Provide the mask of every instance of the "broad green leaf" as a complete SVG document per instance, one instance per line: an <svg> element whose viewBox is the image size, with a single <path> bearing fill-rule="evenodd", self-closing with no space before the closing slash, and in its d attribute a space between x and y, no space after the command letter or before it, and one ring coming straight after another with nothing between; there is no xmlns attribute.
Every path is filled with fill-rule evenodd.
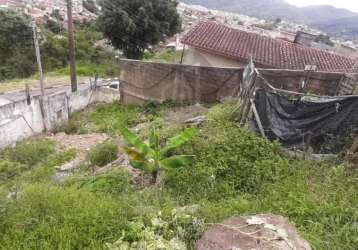
<svg viewBox="0 0 358 250"><path fill-rule="evenodd" d="M135 161L131 161L131 163L130 163L132 167L146 172L149 173L153 172L152 171L152 167L151 164L147 163L149 162Z"/></svg>
<svg viewBox="0 0 358 250"><path fill-rule="evenodd" d="M137 161L145 162L146 160L146 159L145 155L144 155L140 153L134 149L129 147L122 147L123 151L127 154L129 155L132 160Z"/></svg>
<svg viewBox="0 0 358 250"><path fill-rule="evenodd" d="M131 145L135 147L138 151L140 153L144 155L148 155L147 154L150 150L149 146L143 142L141 140L137 135L131 132L131 131L124 127L122 127L121 126L120 131L125 140Z"/></svg>
<svg viewBox="0 0 358 250"><path fill-rule="evenodd" d="M180 156L175 156L167 158L161 161L160 160L160 165L168 169L172 169L184 167L189 165L193 162L194 158L194 156L192 155L178 155Z"/></svg>
<svg viewBox="0 0 358 250"><path fill-rule="evenodd" d="M162 149L161 152L163 154L167 153L168 151L176 148L191 140L194 136L196 132L196 129L192 128L185 130L183 133L170 139L169 140L165 148Z"/></svg>

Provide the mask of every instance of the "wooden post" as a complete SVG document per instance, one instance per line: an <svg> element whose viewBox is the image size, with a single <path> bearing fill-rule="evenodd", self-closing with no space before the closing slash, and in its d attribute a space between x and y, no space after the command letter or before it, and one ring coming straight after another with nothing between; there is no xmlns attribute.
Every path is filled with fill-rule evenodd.
<svg viewBox="0 0 358 250"><path fill-rule="evenodd" d="M71 86L72 92L77 92L77 76L76 67L75 48L75 44L73 27L72 10L72 0L67 0L67 12L68 30L69 50L70 67L71 81Z"/></svg>
<svg viewBox="0 0 358 250"><path fill-rule="evenodd" d="M31 103L30 89L28 83L26 83L25 86L25 91L27 103L29 106Z"/></svg>
<svg viewBox="0 0 358 250"><path fill-rule="evenodd" d="M260 131L263 137L265 137L266 136L264 130L260 117L255 104L253 99L250 99L252 110L253 112L257 123Z"/></svg>
<svg viewBox="0 0 358 250"><path fill-rule="evenodd" d="M180 64L183 64L184 55L185 51L185 46L187 45L184 44L181 56Z"/></svg>

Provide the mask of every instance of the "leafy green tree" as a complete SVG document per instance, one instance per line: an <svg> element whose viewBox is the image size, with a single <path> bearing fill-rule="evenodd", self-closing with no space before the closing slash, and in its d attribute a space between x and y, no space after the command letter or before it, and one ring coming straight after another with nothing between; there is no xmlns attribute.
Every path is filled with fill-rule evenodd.
<svg viewBox="0 0 358 250"><path fill-rule="evenodd" d="M99 11L95 1L93 0L84 0L83 3L84 8L85 8L89 11L95 14L99 13L97 12Z"/></svg>
<svg viewBox="0 0 358 250"><path fill-rule="evenodd" d="M111 42L113 46L123 51L124 55L128 58L133 59L142 59L144 51L150 46L158 43L168 37L172 36L180 30L181 23L179 15L176 8L178 4L176 0L104 0L100 2L102 8L102 12L98 19L99 25L104 34Z"/></svg>
<svg viewBox="0 0 358 250"><path fill-rule="evenodd" d="M131 165L135 168L140 169L148 173L152 174L152 182L156 184L159 171L166 170L175 169L187 166L192 163L194 156L192 155L185 155L167 156L170 151L177 148L192 139L196 131L195 129L187 129L181 134L170 139L164 148L160 146L160 137L157 129L153 126L148 143L144 142L135 134L126 128L122 127L120 130L124 138L130 146L123 148L132 159Z"/></svg>
<svg viewBox="0 0 358 250"><path fill-rule="evenodd" d="M78 62L84 62L97 63L99 64L111 58L112 54L108 54L102 49L95 46L96 42L103 39L103 34L97 31L95 27L90 23L83 23L76 25L76 55ZM69 58L68 57L68 46L67 31L63 30L60 34L55 34L45 29L44 29L42 33L45 38L41 45L41 52L43 61L43 65L46 72L67 66Z"/></svg>
<svg viewBox="0 0 358 250"><path fill-rule="evenodd" d="M32 31L30 24L31 22L28 17L10 10L0 10L0 81L8 78L21 77L26 77L34 73L36 69L36 62L33 48Z"/></svg>

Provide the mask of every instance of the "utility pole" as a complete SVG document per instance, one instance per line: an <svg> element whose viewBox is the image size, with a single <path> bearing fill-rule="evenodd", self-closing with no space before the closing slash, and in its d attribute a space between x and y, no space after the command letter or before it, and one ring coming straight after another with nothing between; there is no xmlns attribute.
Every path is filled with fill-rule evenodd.
<svg viewBox="0 0 358 250"><path fill-rule="evenodd" d="M43 70L42 66L40 50L37 33L37 29L36 26L35 21L32 22L33 36L34 44L36 56L38 67L40 82L41 95L42 99L43 99L45 95L44 86L44 81Z"/></svg>
<svg viewBox="0 0 358 250"><path fill-rule="evenodd" d="M77 92L77 76L76 67L75 48L74 32L73 28L72 9L72 0L67 0L67 12L68 30L69 50L70 67L71 81L71 86L72 92Z"/></svg>
<svg viewBox="0 0 358 250"><path fill-rule="evenodd" d="M35 50L38 67L40 82L41 95L39 100L41 113L43 119L42 119L44 130L46 131L47 129L45 119L46 121L46 114L44 104L45 91L44 88L44 81L43 70L42 66L40 50L38 38L37 33L37 29L35 21L32 21L33 37Z"/></svg>

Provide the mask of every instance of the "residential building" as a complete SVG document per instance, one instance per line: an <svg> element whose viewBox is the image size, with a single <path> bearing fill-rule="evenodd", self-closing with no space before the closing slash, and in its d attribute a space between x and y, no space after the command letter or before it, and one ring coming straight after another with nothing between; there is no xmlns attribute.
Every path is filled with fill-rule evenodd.
<svg viewBox="0 0 358 250"><path fill-rule="evenodd" d="M186 51L183 63L193 65L223 67L238 67L246 65L251 56L258 67L279 69L304 70L311 64L317 71L332 72L357 72L358 64L357 60L320 49L309 47L280 39L276 39L254 33L228 27L224 25L213 22L201 22L183 37L182 43L186 45Z"/></svg>

